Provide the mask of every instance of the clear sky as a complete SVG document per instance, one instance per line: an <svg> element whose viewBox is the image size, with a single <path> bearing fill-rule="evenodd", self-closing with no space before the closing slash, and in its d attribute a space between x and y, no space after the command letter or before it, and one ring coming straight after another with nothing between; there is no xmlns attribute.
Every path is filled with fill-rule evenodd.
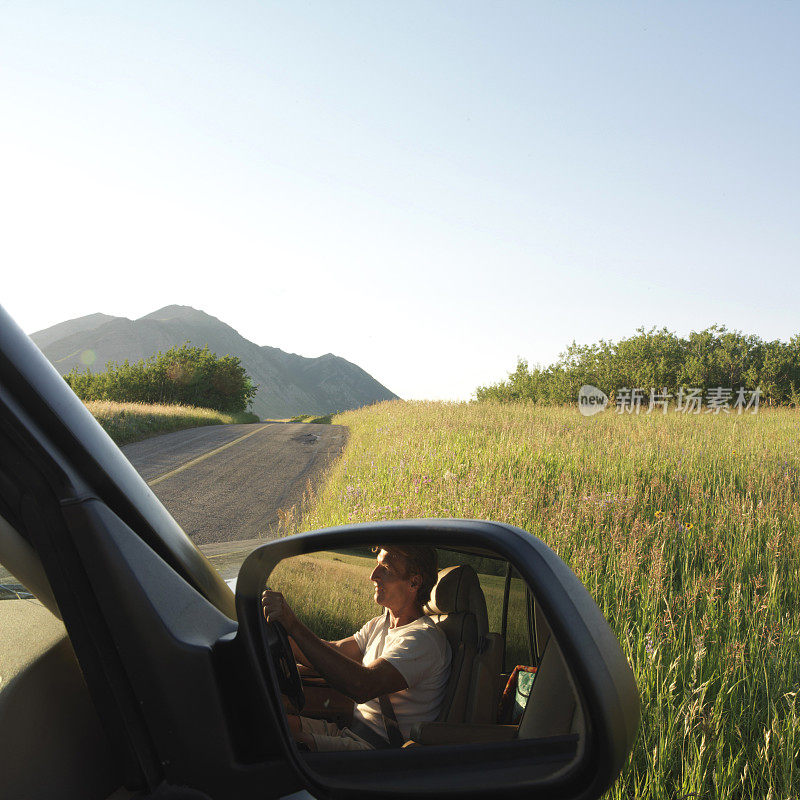
<svg viewBox="0 0 800 800"><path fill-rule="evenodd" d="M256 342L311 356L333 352L357 363L404 398L467 399L478 385L502 380L520 358L549 364L568 343L627 336L638 326L665 326L683 335L716 322L770 339L786 339L800 331L800 2L748 2L489 2L298 2L26 2L3 2L0 30L0 278L0 301L28 333L96 311L135 318L172 302L202 308Z"/></svg>

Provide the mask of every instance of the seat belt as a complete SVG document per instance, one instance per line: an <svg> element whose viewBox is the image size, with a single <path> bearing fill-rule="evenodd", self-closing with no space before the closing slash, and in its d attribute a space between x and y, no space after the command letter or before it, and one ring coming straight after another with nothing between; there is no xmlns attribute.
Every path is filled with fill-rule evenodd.
<svg viewBox="0 0 800 800"><path fill-rule="evenodd" d="M375 749L384 749L392 746L386 739L372 728L360 721L355 721L347 726L351 732L367 742Z"/></svg>
<svg viewBox="0 0 800 800"><path fill-rule="evenodd" d="M405 741L400 730L394 710L388 695L385 694L378 697L381 713L383 717L385 727L389 740L388 745L382 744L383 747L391 747L398 748L402 747ZM384 643L388 632L389 620L389 610L387 609L385 615L385 626L382 632L382 639L380 649L382 653ZM367 729L374 737L378 736L371 729ZM362 736L369 742L374 744L374 742ZM360 731L353 730L359 735L361 735Z"/></svg>
<svg viewBox="0 0 800 800"><path fill-rule="evenodd" d="M404 745L405 740L402 734L392 705L388 695L381 695L378 699L385 728L388 737L388 741L375 730L359 720L352 721L348 727L352 732L372 745L375 749L394 748L400 748Z"/></svg>
<svg viewBox="0 0 800 800"><path fill-rule="evenodd" d="M405 741L400 729L394 710L388 695L382 695L378 698L380 705L381 711L389 740L390 747L402 747Z"/></svg>

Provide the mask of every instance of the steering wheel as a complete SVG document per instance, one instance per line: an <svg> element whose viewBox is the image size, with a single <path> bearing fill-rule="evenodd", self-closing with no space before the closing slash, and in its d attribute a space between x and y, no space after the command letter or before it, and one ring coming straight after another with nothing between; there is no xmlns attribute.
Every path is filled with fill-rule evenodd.
<svg viewBox="0 0 800 800"><path fill-rule="evenodd" d="M278 680L280 691L287 696L299 713L305 704L305 697L302 683L288 635L280 622L271 623L266 620L263 613L260 613L262 642L267 656L273 664Z"/></svg>

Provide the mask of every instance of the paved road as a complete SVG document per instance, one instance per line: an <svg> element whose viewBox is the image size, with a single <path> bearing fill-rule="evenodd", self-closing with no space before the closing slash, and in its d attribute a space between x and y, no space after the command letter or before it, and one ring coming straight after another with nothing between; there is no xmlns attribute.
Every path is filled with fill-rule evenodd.
<svg viewBox="0 0 800 800"><path fill-rule="evenodd" d="M326 468L342 451L348 432L345 426L299 423L261 423L257 424L209 426L175 432L124 446L122 450L187 534L205 551L214 550L214 543L270 538L275 529L279 510L287 510L300 501L309 481L314 486Z"/></svg>

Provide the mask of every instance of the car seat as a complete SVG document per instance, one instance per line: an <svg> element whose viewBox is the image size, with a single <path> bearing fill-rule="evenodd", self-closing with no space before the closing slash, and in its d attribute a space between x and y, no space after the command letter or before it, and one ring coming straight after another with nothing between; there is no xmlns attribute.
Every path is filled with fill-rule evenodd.
<svg viewBox="0 0 800 800"><path fill-rule="evenodd" d="M503 646L501 634L489 633L486 601L475 570L468 565L450 567L440 570L437 583L433 588L430 599L424 610L445 634L452 650L451 672L438 722L459 723L489 723L496 718L499 695L498 690Z"/></svg>

